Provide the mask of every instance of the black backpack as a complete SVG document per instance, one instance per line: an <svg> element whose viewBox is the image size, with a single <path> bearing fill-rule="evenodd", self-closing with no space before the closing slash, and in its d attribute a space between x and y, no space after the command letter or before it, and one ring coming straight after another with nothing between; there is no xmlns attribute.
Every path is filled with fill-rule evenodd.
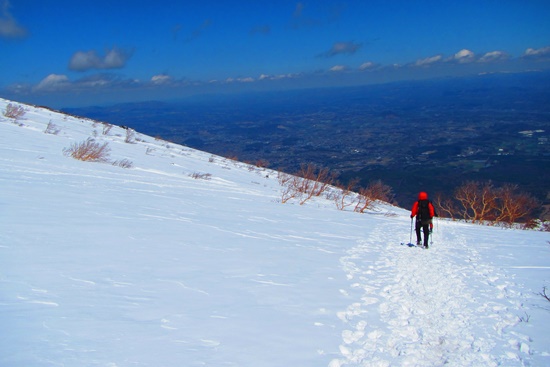
<svg viewBox="0 0 550 367"><path fill-rule="evenodd" d="M424 223L428 223L431 218L430 213L429 207L430 201L428 200L419 200L418 203L417 220L422 222Z"/></svg>

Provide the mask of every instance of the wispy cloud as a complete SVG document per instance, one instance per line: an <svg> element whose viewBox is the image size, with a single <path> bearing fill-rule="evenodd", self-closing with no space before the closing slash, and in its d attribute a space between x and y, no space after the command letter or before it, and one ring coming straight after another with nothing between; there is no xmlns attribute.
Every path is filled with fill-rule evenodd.
<svg viewBox="0 0 550 367"><path fill-rule="evenodd" d="M126 89L144 86L145 84L133 79L122 78L114 74L95 74L73 81L70 80L68 76L61 74L50 74L42 80L36 85L31 87L32 92L42 93L67 92L76 92L98 90L104 90L125 88ZM25 90L21 88L20 92L25 92Z"/></svg>
<svg viewBox="0 0 550 367"><path fill-rule="evenodd" d="M347 68L343 65L336 65L332 67L331 66L330 71L334 72L338 72L345 71Z"/></svg>
<svg viewBox="0 0 550 367"><path fill-rule="evenodd" d="M198 27L192 31L191 35L186 38L186 42L190 42L200 37L201 37L205 30L206 30L212 25L212 21L209 19L207 19Z"/></svg>
<svg viewBox="0 0 550 367"><path fill-rule="evenodd" d="M372 70L373 70L379 67L379 65L373 62L370 61L362 63L359 67L359 70L363 71Z"/></svg>
<svg viewBox="0 0 550 367"><path fill-rule="evenodd" d="M530 48L526 49L525 53L524 53L523 57L527 59L540 60L545 60L550 59L550 46L549 46L537 49Z"/></svg>
<svg viewBox="0 0 550 367"><path fill-rule="evenodd" d="M163 85L170 84L173 80L174 79L170 76L165 74L158 74L160 75L156 75L151 78L151 83L155 85Z"/></svg>
<svg viewBox="0 0 550 367"><path fill-rule="evenodd" d="M442 61L443 59L444 58L440 55L436 55L436 56L429 57L422 59L417 60L415 63L416 66L429 66Z"/></svg>
<svg viewBox="0 0 550 367"><path fill-rule="evenodd" d="M336 42L338 43L334 43L330 50L326 51L318 56L325 57L331 57L342 54L353 54L362 47L362 44L351 42Z"/></svg>
<svg viewBox="0 0 550 367"><path fill-rule="evenodd" d="M509 55L505 52L501 51L491 51L493 52L488 52L483 55L483 56L479 58L478 62L485 63L490 63L495 62L504 61L509 59Z"/></svg>
<svg viewBox="0 0 550 367"><path fill-rule="evenodd" d="M133 52L120 49L116 47L107 51L105 55L101 56L94 50L90 51L79 51L74 54L69 62L69 69L76 71L85 71L95 69L119 69L124 67L131 56Z"/></svg>
<svg viewBox="0 0 550 367"><path fill-rule="evenodd" d="M8 0L4 0L1 5L0 14L0 38L8 38L12 39L17 38L23 38L27 36L28 32L25 28L18 24L17 20L13 16L10 11L11 5Z"/></svg>
<svg viewBox="0 0 550 367"><path fill-rule="evenodd" d="M58 91L66 88L70 86L69 78L65 75L54 74L50 74L34 87L34 91L41 92Z"/></svg>

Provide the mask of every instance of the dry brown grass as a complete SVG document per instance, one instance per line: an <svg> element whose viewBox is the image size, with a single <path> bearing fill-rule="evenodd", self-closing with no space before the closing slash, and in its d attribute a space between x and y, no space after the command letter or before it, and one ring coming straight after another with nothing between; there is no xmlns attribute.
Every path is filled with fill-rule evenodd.
<svg viewBox="0 0 550 367"><path fill-rule="evenodd" d="M5 117L10 118L17 120L25 115L26 111L26 110L23 106L10 103L9 103L3 113Z"/></svg>
<svg viewBox="0 0 550 367"><path fill-rule="evenodd" d="M97 143L93 138L89 138L83 142L77 143L73 143L69 148L65 148L63 151L65 155L70 156L74 158L82 161L95 162L107 162L109 158L110 153L110 149L107 142L103 143Z"/></svg>

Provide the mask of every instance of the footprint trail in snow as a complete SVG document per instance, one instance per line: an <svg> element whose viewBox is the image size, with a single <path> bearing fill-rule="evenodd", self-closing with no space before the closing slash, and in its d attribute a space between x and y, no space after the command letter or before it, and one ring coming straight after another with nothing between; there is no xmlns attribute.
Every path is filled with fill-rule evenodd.
<svg viewBox="0 0 550 367"><path fill-rule="evenodd" d="M510 283L502 279L507 277L487 264L483 264L474 248L467 245L468 240L451 228L448 233L437 234L435 245L428 250L398 245L403 241L404 233L397 234L386 231L389 226L385 228L379 226L373 228L369 237L357 243L340 262L350 282L350 290L341 291L354 301L344 310L337 314L347 327L343 332L340 348L341 357L332 360L328 367L359 366L435 366L440 365L463 366L496 366L512 362L521 364L522 358L529 350L529 338L516 333L508 335L505 328L519 323L518 317L512 312L506 296Z"/></svg>

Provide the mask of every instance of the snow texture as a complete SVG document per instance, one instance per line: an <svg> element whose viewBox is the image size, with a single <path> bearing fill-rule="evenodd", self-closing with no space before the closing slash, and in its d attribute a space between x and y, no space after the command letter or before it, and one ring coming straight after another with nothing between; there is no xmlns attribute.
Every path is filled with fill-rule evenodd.
<svg viewBox="0 0 550 367"><path fill-rule="evenodd" d="M365 215L337 209L333 202L320 197L301 206L295 202L280 204L281 190L275 173L139 134L128 144L124 128L104 129L104 124L27 105L26 115L17 121L0 116L0 367L77 366L131 367L136 366L342 367L349 366L550 366L550 303L539 294L550 285L550 234L542 232L513 230L437 220L430 250L404 246L411 236L409 211L383 204ZM63 150L90 137L109 144L112 160L128 159L134 165L130 168L75 160L63 154ZM0 112L10 102L0 99Z"/></svg>

